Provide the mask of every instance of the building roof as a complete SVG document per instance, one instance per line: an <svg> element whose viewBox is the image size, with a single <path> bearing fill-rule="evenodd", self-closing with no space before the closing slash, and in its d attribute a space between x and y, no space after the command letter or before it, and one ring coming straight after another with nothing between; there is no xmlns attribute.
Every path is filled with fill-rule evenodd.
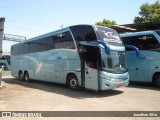
<svg viewBox="0 0 160 120"><path fill-rule="evenodd" d="M148 22L144 23L130 24L124 24L120 25L110 26L110 28L115 29L118 33L131 32L137 32L142 31L155 30L160 29L160 21L156 22Z"/></svg>

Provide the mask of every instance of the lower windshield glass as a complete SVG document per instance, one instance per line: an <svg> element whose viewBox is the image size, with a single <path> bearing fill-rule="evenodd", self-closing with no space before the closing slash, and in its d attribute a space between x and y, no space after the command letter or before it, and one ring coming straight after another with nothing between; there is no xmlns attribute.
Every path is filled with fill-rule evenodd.
<svg viewBox="0 0 160 120"><path fill-rule="evenodd" d="M127 72L126 62L125 55L125 51L112 51L111 50L110 55L106 55L104 50L102 50L102 56L101 54L102 58L102 66L103 70L108 71L106 72L112 73L119 74Z"/></svg>

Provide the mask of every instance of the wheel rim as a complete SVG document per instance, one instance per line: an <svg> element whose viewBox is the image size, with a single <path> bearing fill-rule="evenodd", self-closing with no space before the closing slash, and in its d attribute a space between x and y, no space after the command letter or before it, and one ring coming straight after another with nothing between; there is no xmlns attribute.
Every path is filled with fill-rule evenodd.
<svg viewBox="0 0 160 120"><path fill-rule="evenodd" d="M70 85L73 89L77 84L77 80L75 79L71 79L70 81Z"/></svg>
<svg viewBox="0 0 160 120"><path fill-rule="evenodd" d="M20 80L22 80L23 76L22 72L20 75Z"/></svg>

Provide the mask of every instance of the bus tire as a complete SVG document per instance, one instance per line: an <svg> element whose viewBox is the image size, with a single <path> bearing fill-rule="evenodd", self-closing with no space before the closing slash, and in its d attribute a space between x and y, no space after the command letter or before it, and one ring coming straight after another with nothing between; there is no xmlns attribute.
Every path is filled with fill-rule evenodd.
<svg viewBox="0 0 160 120"><path fill-rule="evenodd" d="M7 71L9 69L6 67L4 67L4 70Z"/></svg>
<svg viewBox="0 0 160 120"><path fill-rule="evenodd" d="M26 71L24 74L24 81L29 82L30 81L28 72Z"/></svg>
<svg viewBox="0 0 160 120"><path fill-rule="evenodd" d="M80 88L78 80L76 76L77 75L72 74L68 76L67 79L67 83L69 87L71 90L76 90L74 91L79 90L80 90Z"/></svg>
<svg viewBox="0 0 160 120"><path fill-rule="evenodd" d="M153 83L155 86L159 86L160 88L160 73L156 74L155 74L153 79Z"/></svg>
<svg viewBox="0 0 160 120"><path fill-rule="evenodd" d="M17 78L21 81L24 81L24 76L22 71L19 72L19 77Z"/></svg>

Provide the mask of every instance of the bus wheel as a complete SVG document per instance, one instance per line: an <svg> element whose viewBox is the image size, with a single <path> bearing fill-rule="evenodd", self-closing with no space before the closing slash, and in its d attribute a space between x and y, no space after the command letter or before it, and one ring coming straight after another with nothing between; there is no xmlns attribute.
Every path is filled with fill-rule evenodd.
<svg viewBox="0 0 160 120"><path fill-rule="evenodd" d="M19 80L24 81L24 77L22 72L19 72Z"/></svg>
<svg viewBox="0 0 160 120"><path fill-rule="evenodd" d="M153 79L153 84L156 86L160 86L160 74L156 74Z"/></svg>
<svg viewBox="0 0 160 120"><path fill-rule="evenodd" d="M30 81L28 72L25 72L24 75L24 79L27 83L28 82Z"/></svg>
<svg viewBox="0 0 160 120"><path fill-rule="evenodd" d="M69 75L68 77L68 81L67 79L68 83L67 83L70 88L70 89L75 90L80 90L80 88L77 77L76 76L72 74L73 75Z"/></svg>

